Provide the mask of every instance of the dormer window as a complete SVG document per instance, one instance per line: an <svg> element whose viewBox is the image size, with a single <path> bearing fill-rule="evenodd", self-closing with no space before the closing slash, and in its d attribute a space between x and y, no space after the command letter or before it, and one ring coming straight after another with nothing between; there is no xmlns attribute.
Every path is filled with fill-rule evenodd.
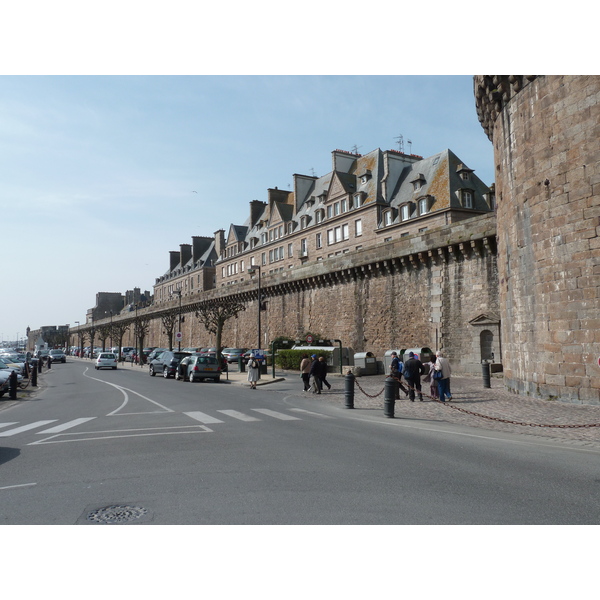
<svg viewBox="0 0 600 600"><path fill-rule="evenodd" d="M474 171L471 169L469 169L462 164L459 164L457 168L457 173L462 180L464 181L468 181L471 179L471 175Z"/></svg>
<svg viewBox="0 0 600 600"><path fill-rule="evenodd" d="M388 209L390 210L386 210L383 214L383 226L388 226L392 224L393 220L393 214L392 209Z"/></svg>
<svg viewBox="0 0 600 600"><path fill-rule="evenodd" d="M354 204L354 208L358 208L363 205L364 199L364 194L362 193L358 193L353 196Z"/></svg>
<svg viewBox="0 0 600 600"><path fill-rule="evenodd" d="M308 218L307 216L303 216L300 220L300 225L301 229L305 229L307 227L308 223Z"/></svg>
<svg viewBox="0 0 600 600"><path fill-rule="evenodd" d="M316 211L315 215L316 223L321 223L324 219L325 211L322 209L320 209Z"/></svg>
<svg viewBox="0 0 600 600"><path fill-rule="evenodd" d="M410 181L413 185L413 191L415 192L421 190L425 182L425 179L423 174L419 173L415 178Z"/></svg>
<svg viewBox="0 0 600 600"><path fill-rule="evenodd" d="M358 176L361 184L365 184L371 179L372 175L371 170L367 169L359 175Z"/></svg>
<svg viewBox="0 0 600 600"><path fill-rule="evenodd" d="M419 199L418 204L419 215L424 215L430 212L430 202L428 197L424 197L424 198Z"/></svg>
<svg viewBox="0 0 600 600"><path fill-rule="evenodd" d="M411 211L411 207L409 202L405 204L400 207L401 221L406 221L410 219Z"/></svg>
<svg viewBox="0 0 600 600"><path fill-rule="evenodd" d="M464 208L471 209L473 208L473 191L471 190L464 189L460 191L461 203Z"/></svg>

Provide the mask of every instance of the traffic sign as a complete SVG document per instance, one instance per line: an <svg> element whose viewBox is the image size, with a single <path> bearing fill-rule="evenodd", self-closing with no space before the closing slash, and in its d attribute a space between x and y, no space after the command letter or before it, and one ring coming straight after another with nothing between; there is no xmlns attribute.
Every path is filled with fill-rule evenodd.
<svg viewBox="0 0 600 600"><path fill-rule="evenodd" d="M308 344L312 344L313 340L313 336L312 335L308 335L307 334L306 341Z"/></svg>
<svg viewBox="0 0 600 600"><path fill-rule="evenodd" d="M178 341L181 341L183 337L182 333L181 332L177 332L175 335L175 339Z"/></svg>

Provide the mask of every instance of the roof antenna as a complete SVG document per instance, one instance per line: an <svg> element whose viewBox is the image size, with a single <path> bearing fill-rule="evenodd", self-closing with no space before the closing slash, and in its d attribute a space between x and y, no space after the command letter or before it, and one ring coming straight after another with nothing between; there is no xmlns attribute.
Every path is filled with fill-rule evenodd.
<svg viewBox="0 0 600 600"><path fill-rule="evenodd" d="M314 169L314 168L311 167L311 173L312 177L316 177L316 173Z"/></svg>
<svg viewBox="0 0 600 600"><path fill-rule="evenodd" d="M404 153L404 140L402 135L397 136L399 137L393 138L397 141L398 145L398 151L402 153Z"/></svg>
<svg viewBox="0 0 600 600"><path fill-rule="evenodd" d="M412 142L411 140L407 140L407 142L409 146L409 154L412 154Z"/></svg>
<svg viewBox="0 0 600 600"><path fill-rule="evenodd" d="M358 154L358 151L361 146L360 147L356 145L355 144L352 148L352 152L355 154Z"/></svg>

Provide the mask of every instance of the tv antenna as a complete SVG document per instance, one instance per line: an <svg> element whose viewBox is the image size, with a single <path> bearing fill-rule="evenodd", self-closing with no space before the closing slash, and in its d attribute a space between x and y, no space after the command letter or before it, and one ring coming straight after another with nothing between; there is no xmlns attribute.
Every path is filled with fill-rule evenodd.
<svg viewBox="0 0 600 600"><path fill-rule="evenodd" d="M393 138L397 141L398 145L398 151L402 153L404 153L404 140L402 135L397 136L399 137Z"/></svg>
<svg viewBox="0 0 600 600"><path fill-rule="evenodd" d="M411 140L407 140L407 142L409 146L409 154L412 154L412 142Z"/></svg>
<svg viewBox="0 0 600 600"><path fill-rule="evenodd" d="M358 151L361 146L360 147L356 145L355 144L352 148L352 152L355 154L358 154Z"/></svg>

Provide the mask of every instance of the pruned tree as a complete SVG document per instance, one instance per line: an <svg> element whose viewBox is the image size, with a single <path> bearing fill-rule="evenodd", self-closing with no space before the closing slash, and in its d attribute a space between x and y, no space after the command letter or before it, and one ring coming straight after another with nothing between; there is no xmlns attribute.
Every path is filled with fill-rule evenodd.
<svg viewBox="0 0 600 600"><path fill-rule="evenodd" d="M169 351L173 349L173 334L175 326L178 322L179 318L179 309L175 308L169 310L161 315L161 321L164 328L164 332L167 336L168 340Z"/></svg>
<svg viewBox="0 0 600 600"><path fill-rule="evenodd" d="M240 312L246 309L245 303L235 298L230 299L223 299L206 301L201 304L195 313L197 318L202 322L207 331L215 336L215 346L219 352L223 349L221 344L223 325L231 318L236 318Z"/></svg>
<svg viewBox="0 0 600 600"><path fill-rule="evenodd" d="M149 331L150 323L152 319L150 316L142 316L140 315L135 317L133 321L134 331L134 338L136 338L138 362L141 366L143 363L143 358L142 353L144 340Z"/></svg>
<svg viewBox="0 0 600 600"><path fill-rule="evenodd" d="M111 324L104 324L97 327L98 338L102 343L102 347L103 351L106 350L106 341L111 335Z"/></svg>
<svg viewBox="0 0 600 600"><path fill-rule="evenodd" d="M129 328L131 324L132 320L125 320L121 321L113 321L111 325L111 336L113 340L113 343L118 342L118 360L122 359L121 358L122 348L122 341L125 334Z"/></svg>

